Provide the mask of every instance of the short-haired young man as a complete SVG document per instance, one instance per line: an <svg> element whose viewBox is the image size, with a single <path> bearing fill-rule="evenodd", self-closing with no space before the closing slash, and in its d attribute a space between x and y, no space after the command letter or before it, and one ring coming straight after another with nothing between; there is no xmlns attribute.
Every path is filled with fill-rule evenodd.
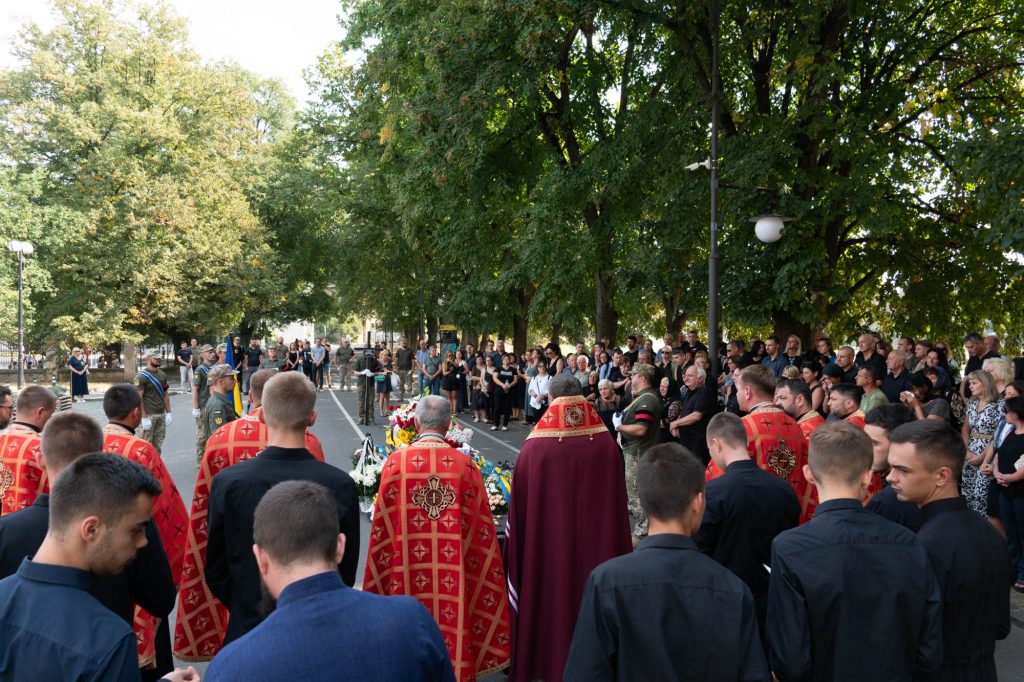
<svg viewBox="0 0 1024 682"><path fill-rule="evenodd" d="M346 537L339 533L335 501L322 485L306 481L280 482L264 495L254 512L253 551L263 585L277 604L273 613L247 634L225 647L208 668L205 679L211 682L263 679L372 679L408 682L455 682L443 636L429 612L417 599L402 596L384 597L348 588L338 576L337 567L346 552Z"/></svg>
<svg viewBox="0 0 1024 682"><path fill-rule="evenodd" d="M13 413L14 403L11 389L7 386L0 386L0 432L9 426Z"/></svg>
<svg viewBox="0 0 1024 682"><path fill-rule="evenodd" d="M206 581L212 593L228 608L230 615L225 641L229 642L253 628L261 620L260 607L261 597L259 572L251 552L254 513L259 500L273 485L286 480L308 480L322 484L329 490L336 504L342 532L349 546L356 547L359 541L358 500L354 482L345 472L315 459L305 446L306 428L315 422L316 389L304 374L297 372L278 373L266 383L263 394L264 419L268 430L268 445L255 457L224 470L213 478L209 499ZM354 551L343 558L338 572L346 584L354 585L358 555Z"/></svg>
<svg viewBox="0 0 1024 682"><path fill-rule="evenodd" d="M762 632L766 610L769 572L764 567L770 563L772 542L777 535L798 525L801 508L792 487L784 480L759 468L749 457L745 427L741 419L732 413L720 413L711 418L706 436L711 458L725 474L708 482L706 488L706 508L699 532L694 535L694 541L700 549L741 578L751 590L756 605L759 625Z"/></svg>
<svg viewBox="0 0 1024 682"><path fill-rule="evenodd" d="M873 456L872 471L883 480L887 476L890 469L888 459L890 447L889 434L899 426L915 421L914 412L905 405L897 403L878 407L865 417L865 432L870 438L873 448ZM903 526L916 533L924 522L924 517L918 506L912 502L899 500L894 489L886 484L868 500L866 506L868 510Z"/></svg>
<svg viewBox="0 0 1024 682"><path fill-rule="evenodd" d="M145 530L153 500L160 492L159 484L142 467L123 458L103 453L92 453L73 461L55 481L50 496L49 527L43 542L31 560L25 559L16 574L0 581L0 642L0 676L16 680L102 680L127 681L139 679L136 638L128 624L88 593L92 575L117 575L147 543ZM198 680L194 670L170 672L165 679Z"/></svg>
<svg viewBox="0 0 1024 682"><path fill-rule="evenodd" d="M140 655L147 660L156 656L156 665L143 671L143 680L156 679L161 674L173 670L169 633L165 625L162 638L155 637L154 618L165 621L174 607L175 584L156 524L151 517L146 526L147 543L123 572L111 576L99 575L93 577L90 593L104 605L135 628ZM82 456L103 450L104 436L99 424L92 418L80 412L63 412L50 419L42 433L41 452L48 479L52 481L69 465ZM49 494L40 494L30 507L0 518L0 579L16 572L23 559L34 555L44 540L49 526ZM124 384L124 388L138 401L138 393L132 385ZM136 605L145 612L136 615ZM157 501L168 492L163 490Z"/></svg>
<svg viewBox="0 0 1024 682"><path fill-rule="evenodd" d="M594 570L586 585L564 675L565 682L590 682L594 680L637 681L683 679L766 681L770 678L758 632L754 603L748 587L728 569L701 553L691 537L699 529L704 509L704 471L696 457L674 442L651 447L640 461L637 474L640 499L648 519L649 531L632 553L606 561Z"/></svg>
<svg viewBox="0 0 1024 682"><path fill-rule="evenodd" d="M48 482L39 454L40 434L46 423L56 410L56 396L47 388L35 385L26 387L19 392L17 403L17 417L5 433L0 434L0 480L5 482L5 491L0 497L0 516L19 510L31 505L39 494L46 490Z"/></svg>
<svg viewBox="0 0 1024 682"><path fill-rule="evenodd" d="M867 680L908 681L938 668L942 658L941 608L939 590L926 550L911 531L865 510L861 502L871 479L872 445L865 432L849 424L837 422L824 425L812 434L806 476L818 489L820 501L813 520L778 536L773 543L766 635L770 666L780 680L850 682Z"/></svg>
<svg viewBox="0 0 1024 682"><path fill-rule="evenodd" d="M946 421L918 420L898 427L889 434L889 481L899 499L913 502L921 507L925 520L917 536L928 552L941 591L943 656L937 680L996 680L994 653L996 640L1005 638L1010 633L1009 586L1011 582L1007 549L1000 535L984 517L970 510L958 490L965 454L964 442Z"/></svg>

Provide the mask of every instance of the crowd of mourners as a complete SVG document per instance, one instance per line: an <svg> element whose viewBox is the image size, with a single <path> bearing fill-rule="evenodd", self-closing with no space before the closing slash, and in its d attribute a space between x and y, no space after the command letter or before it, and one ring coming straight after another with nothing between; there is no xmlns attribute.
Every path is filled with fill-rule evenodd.
<svg viewBox="0 0 1024 682"><path fill-rule="evenodd" d="M483 347L423 343L355 351L346 340L333 355L325 339L304 351L238 347L239 369L225 364L228 347L200 346L192 400L210 400L191 512L186 509L155 442L146 438L168 390L155 353L137 383L112 386L103 396L104 425L78 410L57 413L56 395L38 385L0 395L0 679L199 680L194 668L172 670L171 648L182 661L211 661L205 679L370 679L465 682L502 670L515 682L618 680L996 680L995 643L1010 633L1009 590L1024 590L1024 358L1005 358L995 336L965 335L962 369L944 344L901 337L894 348L874 334L862 334L855 349L819 336L807 352L798 337L728 341L713 356L692 331L661 343L631 335L624 347L549 344L517 354L487 340ZM390 394L428 393L415 408L416 440L390 454L380 473L360 591L355 589L361 532L359 493L351 475L330 464L310 426L316 421L317 391L332 387L331 363L344 390L353 379L364 397L385 396L361 407L361 418L391 409ZM479 468L444 439L454 416L464 411L496 431L517 420L531 427L513 473L503 547ZM248 414L222 419L239 373L251 404Z"/></svg>

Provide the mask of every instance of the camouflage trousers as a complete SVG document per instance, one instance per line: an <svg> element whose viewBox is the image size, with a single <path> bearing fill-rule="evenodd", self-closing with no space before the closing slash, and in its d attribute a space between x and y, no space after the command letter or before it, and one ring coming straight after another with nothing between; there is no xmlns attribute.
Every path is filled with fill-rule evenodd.
<svg viewBox="0 0 1024 682"><path fill-rule="evenodd" d="M196 458L197 464L201 462L209 435L207 431L207 421L205 417L205 410L204 408L196 419L197 432L196 449Z"/></svg>
<svg viewBox="0 0 1024 682"><path fill-rule="evenodd" d="M412 370L398 370L398 375L400 382L400 401L405 401L407 394L412 396L412 387L413 383L412 378Z"/></svg>
<svg viewBox="0 0 1024 682"><path fill-rule="evenodd" d="M152 424L150 428L142 430L140 437L144 440L152 444L158 452L162 452L162 445L166 436L166 426L165 413L147 415L151 420Z"/></svg>
<svg viewBox="0 0 1024 682"><path fill-rule="evenodd" d="M639 499L636 475L639 461L642 453L635 451L628 451L624 453L625 469L625 481L627 496L627 506L633 523L632 538L634 546L648 534L648 521Z"/></svg>
<svg viewBox="0 0 1024 682"><path fill-rule="evenodd" d="M352 367L351 363L343 363L337 365L339 388L341 390L351 390Z"/></svg>

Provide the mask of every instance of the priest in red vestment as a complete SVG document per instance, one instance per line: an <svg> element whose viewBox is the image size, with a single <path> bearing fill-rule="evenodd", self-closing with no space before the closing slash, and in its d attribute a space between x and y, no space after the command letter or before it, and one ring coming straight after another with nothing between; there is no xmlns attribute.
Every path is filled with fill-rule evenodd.
<svg viewBox="0 0 1024 682"><path fill-rule="evenodd" d="M0 436L0 515L11 513L25 508L32 504L39 494L49 492L46 473L39 450L41 430L56 410L56 397L52 392L42 386L29 386L20 391L17 402L17 417L5 433Z"/></svg>
<svg viewBox="0 0 1024 682"><path fill-rule="evenodd" d="M189 517L181 580L178 599L173 648L175 656L181 660L192 662L209 661L222 647L227 628L228 610L214 597L204 579L207 538L207 516L210 487L214 476L228 467L251 458L266 447L268 439L267 427L263 420L262 393L266 381L276 374L276 369L255 372L250 379L250 400L253 407L249 413L220 427L207 441L203 457L200 463ZM308 430L305 437L306 448L318 461L324 461L324 455L320 441Z"/></svg>
<svg viewBox="0 0 1024 682"><path fill-rule="evenodd" d="M807 461L807 442L800 427L793 418L773 404L777 380L771 369L764 365L752 365L742 369L735 381L736 393L740 409L749 412L742 419L747 433L748 451L760 468L787 480L793 487L801 506L801 523L807 522L813 513L815 495L813 486L808 483L802 470ZM706 476L708 480L721 476L723 472L712 461L708 466Z"/></svg>
<svg viewBox="0 0 1024 682"><path fill-rule="evenodd" d="M578 614L583 590L591 571L603 562L632 551L622 455L596 410L581 395L581 387L576 377L561 375L552 378L548 391L553 400L521 448L514 473L505 548L512 631L512 664L509 679L515 682L527 682L540 679L551 682L561 681Z"/></svg>
<svg viewBox="0 0 1024 682"><path fill-rule="evenodd" d="M151 443L134 435L142 419L142 400L137 388L130 384L112 386L104 395L103 408L109 423L103 428L104 440L103 447L104 451L120 455L145 467L161 486L161 493L153 500L152 517L169 564L175 588L180 585L188 516L184 503L159 453ZM140 668L151 668L156 665L158 653L161 657L161 669L171 666L169 634L166 624L139 607L135 608L134 627L137 640ZM157 649L157 637L163 637L161 651ZM157 632L163 624L162 634Z"/></svg>
<svg viewBox="0 0 1024 682"><path fill-rule="evenodd" d="M411 444L394 452L384 465L372 523L363 589L376 594L415 596L428 608L440 627L459 682L467 682L504 668L510 659L510 635L506 578L499 554L493 517L481 473L468 457L443 441L452 416L449 402L438 396L428 396L419 401L415 416L419 437Z"/></svg>
<svg viewBox="0 0 1024 682"><path fill-rule="evenodd" d="M780 408L789 416L794 419L801 430L809 452L809 437L814 431L825 423L825 419L812 407L812 394L809 386L802 379L779 381L775 393L775 405ZM802 513L800 522L805 522L811 519L818 502L818 495L816 485L807 485L805 498L800 499Z"/></svg>

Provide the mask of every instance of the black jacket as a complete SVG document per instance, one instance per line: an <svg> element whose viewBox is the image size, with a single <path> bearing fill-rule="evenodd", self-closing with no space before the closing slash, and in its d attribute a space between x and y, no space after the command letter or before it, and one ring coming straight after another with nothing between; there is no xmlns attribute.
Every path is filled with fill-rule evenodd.
<svg viewBox="0 0 1024 682"><path fill-rule="evenodd" d="M820 503L811 522L778 535L773 544L766 632L770 664L779 681L861 682L865 680L912 681L915 675L936 670L942 661L942 615L939 588L927 552L913 533L864 509L858 499L837 499Z"/></svg>
<svg viewBox="0 0 1024 682"><path fill-rule="evenodd" d="M252 549L254 512L264 494L277 483L290 480L312 481L324 485L335 499L340 522L340 532L346 536L346 551L338 572L346 584L352 586L355 582L360 532L357 490L348 474L335 467L317 460L305 448L289 449L268 446L255 457L230 467L217 474L212 481L209 504L205 578L212 593L228 608L230 616L225 643L232 641L250 630L261 622L261 581Z"/></svg>
<svg viewBox="0 0 1024 682"><path fill-rule="evenodd" d="M1007 546L998 533L985 518L969 509L962 497L934 501L922 508L926 520L917 535L929 554L942 596L943 661L939 673L930 677L930 681L959 681L996 682L996 673L994 659L995 641L1007 637L1011 628L1009 587L1011 580Z"/></svg>

